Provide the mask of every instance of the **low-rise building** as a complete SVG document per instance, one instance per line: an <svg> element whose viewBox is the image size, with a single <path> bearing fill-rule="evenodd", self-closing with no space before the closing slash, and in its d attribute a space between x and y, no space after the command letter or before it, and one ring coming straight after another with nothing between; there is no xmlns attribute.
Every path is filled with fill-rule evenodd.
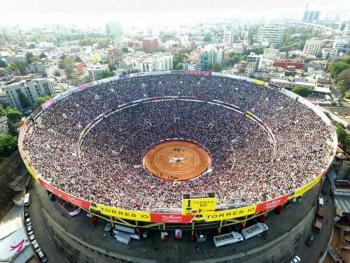
<svg viewBox="0 0 350 263"><path fill-rule="evenodd" d="M278 67L286 69L289 68L299 69L303 69L304 65L304 61L302 60L283 59L278 59L280 60L275 60L273 64L274 67Z"/></svg>
<svg viewBox="0 0 350 263"><path fill-rule="evenodd" d="M103 73L105 69L105 67L101 65L90 65L87 69L89 75L89 79L92 80L98 80L103 78Z"/></svg>
<svg viewBox="0 0 350 263"><path fill-rule="evenodd" d="M142 52L136 52L133 54L125 54L123 61L124 67L129 70L137 70L141 72L150 72L155 71L172 70L173 68L173 57L174 56L169 53L158 53L148 54L144 52L140 51Z"/></svg>
<svg viewBox="0 0 350 263"><path fill-rule="evenodd" d="M271 78L270 81L271 84L277 86L281 88L289 89L290 90L294 88L294 86L300 86L308 88L311 92L314 89L315 85L315 81L312 81L304 79L285 78Z"/></svg>
<svg viewBox="0 0 350 263"><path fill-rule="evenodd" d="M272 61L276 59L277 58L279 54L279 50L274 48L265 48L263 54L263 58L266 60Z"/></svg>

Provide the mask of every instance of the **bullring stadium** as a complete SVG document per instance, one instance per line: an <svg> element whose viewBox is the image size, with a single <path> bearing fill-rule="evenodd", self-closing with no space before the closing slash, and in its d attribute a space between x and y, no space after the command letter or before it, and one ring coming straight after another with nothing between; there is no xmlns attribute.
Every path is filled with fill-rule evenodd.
<svg viewBox="0 0 350 263"><path fill-rule="evenodd" d="M269 211L281 207L320 185L333 160L337 145L337 138L331 122L319 108L293 93L258 80L203 71L172 71L125 75L82 85L57 96L41 106L21 128L19 139L19 149L27 168L35 179L42 187L64 200L114 224L126 225L136 228L174 229L193 230L207 228L222 228L239 223L244 224L253 218L267 215Z"/></svg>

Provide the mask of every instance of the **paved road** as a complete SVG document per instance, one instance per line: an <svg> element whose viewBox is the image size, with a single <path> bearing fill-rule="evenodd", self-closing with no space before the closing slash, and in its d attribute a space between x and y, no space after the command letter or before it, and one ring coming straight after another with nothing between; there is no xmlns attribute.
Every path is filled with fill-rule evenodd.
<svg viewBox="0 0 350 263"><path fill-rule="evenodd" d="M46 225L43 220L39 201L36 191L32 190L31 193L31 204L29 210L30 216L32 220L33 230L34 228L34 234L37 240L39 245L42 249L48 258L49 262L56 263L71 263L61 255L62 254L56 246L48 230Z"/></svg>
<svg viewBox="0 0 350 263"><path fill-rule="evenodd" d="M326 245L327 245L330 238L330 234L331 234L329 230L333 227L334 206L334 202L330 195L331 190L330 189L330 184L327 178L322 189L327 193L324 197L325 202L324 206L326 212L323 221L323 225L321 230L319 233L315 232L311 233L315 236L315 240L312 247L307 247L305 243L307 239L300 241L296 250L296 254L302 259L302 262L313 263L319 262L319 259L322 255L326 249Z"/></svg>

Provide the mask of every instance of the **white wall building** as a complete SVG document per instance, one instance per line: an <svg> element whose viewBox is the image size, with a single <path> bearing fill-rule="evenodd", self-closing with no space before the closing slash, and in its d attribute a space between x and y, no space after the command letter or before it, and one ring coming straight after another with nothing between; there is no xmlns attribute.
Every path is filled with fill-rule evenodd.
<svg viewBox="0 0 350 263"><path fill-rule="evenodd" d="M140 51L142 52L136 52L133 54L128 54L124 56L123 61L125 67L130 70L138 70L141 72L150 72L155 71L172 70L173 68L173 57L174 56L169 53L147 53Z"/></svg>
<svg viewBox="0 0 350 263"><path fill-rule="evenodd" d="M347 39L343 38L338 38L334 40L333 44L333 48L336 49L342 49L347 45L349 41Z"/></svg>
<svg viewBox="0 0 350 263"><path fill-rule="evenodd" d="M318 55L321 51L322 46L323 44L323 40L315 39L310 39L306 41L303 51L304 54L309 55Z"/></svg>
<svg viewBox="0 0 350 263"><path fill-rule="evenodd" d="M231 31L224 31L223 36L223 45L228 46L232 45L234 38L234 33Z"/></svg>
<svg viewBox="0 0 350 263"><path fill-rule="evenodd" d="M46 96L50 96L54 95L54 87L56 84L55 80L51 78L39 78L33 79L22 80L6 85L4 89L8 100L11 106L18 108L19 110L23 110L25 108L20 98L22 93L26 97L29 102L30 106L34 106L35 102L38 97Z"/></svg>
<svg viewBox="0 0 350 263"><path fill-rule="evenodd" d="M267 42L271 45L277 45L281 43L282 37L283 29L281 25L265 25L259 28L258 36L258 40L261 42Z"/></svg>
<svg viewBox="0 0 350 263"><path fill-rule="evenodd" d="M265 48L263 54L263 58L266 60L272 61L276 59L277 58L279 54L279 50L274 48Z"/></svg>

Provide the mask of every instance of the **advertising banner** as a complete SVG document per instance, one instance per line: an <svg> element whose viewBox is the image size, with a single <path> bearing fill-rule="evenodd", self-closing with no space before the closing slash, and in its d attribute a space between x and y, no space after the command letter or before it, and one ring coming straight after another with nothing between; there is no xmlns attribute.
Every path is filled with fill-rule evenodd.
<svg viewBox="0 0 350 263"><path fill-rule="evenodd" d="M200 75L209 76L211 75L211 71L197 70L185 70L184 73L190 75Z"/></svg>
<svg viewBox="0 0 350 263"><path fill-rule="evenodd" d="M178 214L160 213L151 213L151 222L166 223L177 223L186 224L191 223L194 217L194 215L186 215Z"/></svg>
<svg viewBox="0 0 350 263"><path fill-rule="evenodd" d="M256 208L256 212L254 213L258 214L265 211L270 210L284 204L288 199L289 197L289 195L284 195L286 196L282 196L282 197L267 201L263 203L258 204Z"/></svg>
<svg viewBox="0 0 350 263"><path fill-rule="evenodd" d="M47 109L47 108L56 103L56 102L55 98L53 98L49 100L42 104L41 106L43 110Z"/></svg>
<svg viewBox="0 0 350 263"><path fill-rule="evenodd" d="M79 86L79 90L83 90L87 88L93 87L94 86L94 82L93 81L89 81L91 82L84 83Z"/></svg>
<svg viewBox="0 0 350 263"><path fill-rule="evenodd" d="M68 194L48 184L40 178L38 180L41 186L43 187L54 194L58 197L76 206L80 207L84 209L89 210L90 206L90 202L83 200Z"/></svg>
<svg viewBox="0 0 350 263"><path fill-rule="evenodd" d="M93 205L89 208L91 212L95 212L99 211L100 213L109 217L111 216L113 217L125 219L130 220L142 221L147 222L151 222L151 216L149 212L138 211L134 211L117 208L107 206L98 204L97 205Z"/></svg>
<svg viewBox="0 0 350 263"><path fill-rule="evenodd" d="M183 199L182 202L182 214L187 215L199 214L203 211L213 211L216 209L217 199L215 198L194 198L192 199Z"/></svg>
<svg viewBox="0 0 350 263"><path fill-rule="evenodd" d="M322 177L323 176L318 176L309 183L304 186L300 188L295 191L292 197L293 198L301 196L311 189L317 184L321 181Z"/></svg>
<svg viewBox="0 0 350 263"><path fill-rule="evenodd" d="M202 214L205 221L210 222L215 221L232 219L240 217L242 217L250 215L255 214L256 210L256 205L251 205L253 206L249 206L238 208L228 210L220 211L203 212Z"/></svg>
<svg viewBox="0 0 350 263"><path fill-rule="evenodd" d="M254 83L258 85L264 86L268 86L268 83L264 81L259 80L255 80Z"/></svg>

